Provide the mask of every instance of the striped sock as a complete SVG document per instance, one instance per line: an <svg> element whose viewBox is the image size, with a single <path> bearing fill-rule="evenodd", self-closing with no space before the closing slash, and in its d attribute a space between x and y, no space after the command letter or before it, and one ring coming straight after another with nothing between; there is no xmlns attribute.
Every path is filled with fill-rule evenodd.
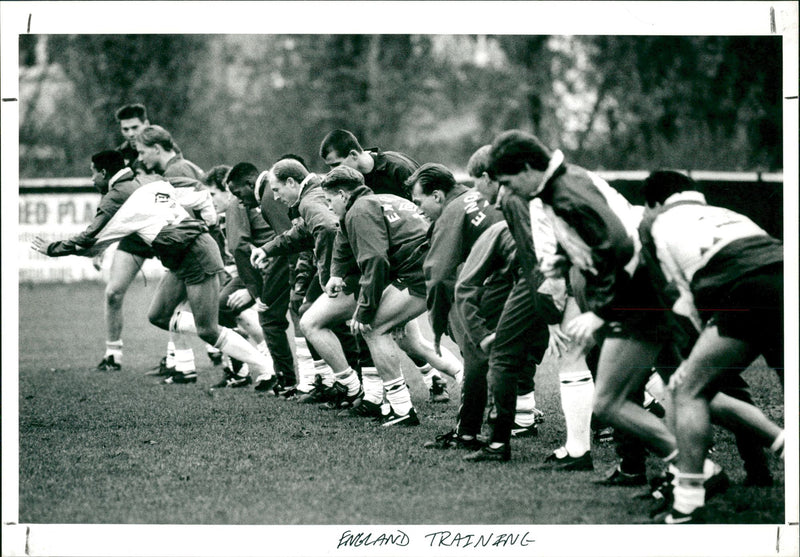
<svg viewBox="0 0 800 557"><path fill-rule="evenodd" d="M352 396L357 394L361 388L361 384L355 371L349 366L344 372L334 373L334 377L336 381L347 387L347 395Z"/></svg>
<svg viewBox="0 0 800 557"><path fill-rule="evenodd" d="M407 385L403 377L401 377L383 383L388 401L395 413L399 415L406 415L413 407Z"/></svg>
<svg viewBox="0 0 800 557"><path fill-rule="evenodd" d="M117 364L121 363L122 355L123 341L120 339L113 341L106 341L106 348L105 357L112 356L114 357L114 360Z"/></svg>

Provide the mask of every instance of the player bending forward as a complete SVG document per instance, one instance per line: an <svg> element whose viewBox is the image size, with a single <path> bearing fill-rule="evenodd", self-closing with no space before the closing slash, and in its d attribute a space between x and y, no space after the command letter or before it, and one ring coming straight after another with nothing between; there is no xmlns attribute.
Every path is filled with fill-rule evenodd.
<svg viewBox="0 0 800 557"><path fill-rule="evenodd" d="M218 274L224 269L219 249L203 222L192 218L176 199L174 187L167 182L159 180L137 188L110 218L98 216L86 232L67 241L48 244L40 237L35 238L32 245L34 250L49 256L79 255L92 256L103 246L132 234L137 234L151 247L168 271L159 284L149 311L150 322L163 329L195 333L204 341L213 345L229 356L247 363L251 369L268 377L270 381L278 381L267 358L234 331L218 325L218 303L219 283ZM195 319L169 318L177 306L187 298ZM93 160L93 173L101 176L97 179L113 180L107 169L97 168Z"/></svg>

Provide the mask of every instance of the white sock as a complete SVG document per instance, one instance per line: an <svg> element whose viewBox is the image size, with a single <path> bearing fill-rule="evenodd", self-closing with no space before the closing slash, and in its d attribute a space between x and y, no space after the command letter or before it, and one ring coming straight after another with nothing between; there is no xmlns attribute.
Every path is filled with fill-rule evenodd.
<svg viewBox="0 0 800 557"><path fill-rule="evenodd" d="M315 365L306 340L304 337L295 337L295 342L298 382L298 390L305 392L310 391L313 385L315 374Z"/></svg>
<svg viewBox="0 0 800 557"><path fill-rule="evenodd" d="M413 407L411 402L410 393L403 377L388 381L383 383L388 401L395 413L399 415L406 415Z"/></svg>
<svg viewBox="0 0 800 557"><path fill-rule="evenodd" d="M529 392L529 393L517 396L515 412L515 424L524 427L528 427L534 424L536 415L534 412L535 408L535 400L534 391Z"/></svg>
<svg viewBox="0 0 800 557"><path fill-rule="evenodd" d="M242 363L241 369L237 372L236 376L241 378L246 377L249 375L249 367L247 363Z"/></svg>
<svg viewBox="0 0 800 557"><path fill-rule="evenodd" d="M123 341L121 339L113 341L106 341L106 348L105 357L113 356L114 360L117 364L121 363L122 355Z"/></svg>
<svg viewBox="0 0 800 557"><path fill-rule="evenodd" d="M224 353L245 363L249 364L250 368L257 373L259 377L263 377L268 378L274 375L274 371L270 365L270 361L246 340L241 336L229 329L224 327L220 327L220 334L215 346Z"/></svg>
<svg viewBox="0 0 800 557"><path fill-rule="evenodd" d="M187 373L195 371L195 364L193 351L190 347L189 349L175 349L175 370L182 373Z"/></svg>
<svg viewBox="0 0 800 557"><path fill-rule="evenodd" d="M698 508L704 506L705 498L705 490L703 487L703 474L694 474L681 473L677 476L678 481L673 490L674 500L673 509L684 514L690 514Z"/></svg>
<svg viewBox="0 0 800 557"><path fill-rule="evenodd" d="M364 367L362 370L362 384L364 391L364 400L377 404L381 404L383 401L384 388L383 383L375 367Z"/></svg>
<svg viewBox="0 0 800 557"><path fill-rule="evenodd" d="M332 386L335 381L335 379L332 368L323 360L314 360L315 371L315 375L319 374L322 378L323 384L329 387Z"/></svg>
<svg viewBox="0 0 800 557"><path fill-rule="evenodd" d="M171 368L175 367L175 344L172 339L173 334L170 331L170 339L167 345L166 364L167 367Z"/></svg>
<svg viewBox="0 0 800 557"><path fill-rule="evenodd" d="M335 380L347 387L347 395L352 396L357 394L361 388L361 384L355 371L349 366L347 369L339 373L334 373Z"/></svg>
<svg viewBox="0 0 800 557"><path fill-rule="evenodd" d="M575 457L581 456L590 450L591 422L594 386L590 371L586 369L577 371L563 371L559 373L561 400L562 408L565 418L567 437L565 446L570 456Z"/></svg>
<svg viewBox="0 0 800 557"><path fill-rule="evenodd" d="M179 308L175 310L170 321L170 331L180 333L196 335L197 333L196 327L193 315L190 311L183 309Z"/></svg>
<svg viewBox="0 0 800 557"><path fill-rule="evenodd" d="M784 458L785 435L782 429L781 431L770 446L769 450L781 458Z"/></svg>
<svg viewBox="0 0 800 557"><path fill-rule="evenodd" d="M428 362L422 366L417 367L417 369L421 375L424 383L429 390L433 384L433 377L437 376L441 377L437 370L435 370Z"/></svg>

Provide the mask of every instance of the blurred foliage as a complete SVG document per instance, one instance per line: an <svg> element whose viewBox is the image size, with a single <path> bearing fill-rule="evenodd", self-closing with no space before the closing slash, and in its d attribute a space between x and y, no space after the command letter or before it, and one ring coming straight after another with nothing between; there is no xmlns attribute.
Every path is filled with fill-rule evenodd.
<svg viewBox="0 0 800 557"><path fill-rule="evenodd" d="M504 128L521 128L538 134L546 143L563 149L572 160L588 167L623 170L662 167L717 170L778 170L782 168L781 97L781 41L779 37L613 37L374 35L54 35L20 37L21 117L20 138L20 171L22 176L84 176L90 154L121 142L113 112L124 103L141 102L147 106L150 120L170 130L187 157L206 168L248 160L262 169L287 151L303 156L313 169L324 170L318 155L319 142L330 129L341 127L354 131L364 146L405 151L420 162L439 161L461 170L470 154Z"/></svg>

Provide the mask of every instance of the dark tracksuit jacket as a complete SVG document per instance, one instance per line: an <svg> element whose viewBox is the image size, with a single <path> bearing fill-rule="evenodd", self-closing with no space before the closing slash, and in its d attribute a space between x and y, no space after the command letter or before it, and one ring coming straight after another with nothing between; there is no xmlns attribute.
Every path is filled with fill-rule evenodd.
<svg viewBox="0 0 800 557"><path fill-rule="evenodd" d="M268 307L267 311L259 313L259 319L269 349L273 359L276 372L283 377L285 384L291 384L295 377L294 360L286 334L288 323L286 316L289 304L290 286L290 262L285 256L274 257L262 272L251 266L249 258L253 246L261 246L275 238L278 226L283 231L291 227L286 207L281 205L281 212L274 203L269 206L270 212L266 213L260 208L246 208L241 205L237 208L240 216L247 215L241 221L239 230L231 231L233 213L228 216L229 241L237 237L236 245L231 244L239 275L253 298L260 298ZM272 196L263 196L262 207L266 198Z"/></svg>
<svg viewBox="0 0 800 557"><path fill-rule="evenodd" d="M459 266L465 261L478 237L493 224L502 219L502 215L477 191L461 185L457 185L446 195L442 212L438 219L432 224L429 231L430 245L423 267L426 282L427 306L435 339L438 340L447 331L448 319L455 294L455 287Z"/></svg>
<svg viewBox="0 0 800 557"><path fill-rule="evenodd" d="M510 292L519 274L519 265L516 255L516 247L505 220L501 220L487 229L474 244L463 266L455 288L456 319L464 336L459 343L464 361L464 376L461 401L458 416L458 433L474 435L480 433L487 400L487 376L489 368L489 355L479 348L480 342L495 330ZM498 381L512 381L514 377L498 374ZM524 392L530 391L533 385L529 386Z"/></svg>
<svg viewBox="0 0 800 557"><path fill-rule="evenodd" d="M428 248L427 233L429 223L415 205L407 200L391 194L375 195L367 186L360 186L353 191L347 205L346 213L340 224L339 234L343 241L337 242L337 249L345 250L349 248L361 274L359 281L360 287L356 317L362 323L371 323L377 311L383 291L392 282L397 280L417 289L424 283L422 265ZM341 277L352 275L351 270L340 267L350 259L346 254L334 257L331 275Z"/></svg>
<svg viewBox="0 0 800 557"><path fill-rule="evenodd" d="M420 165L409 156L399 152L391 151L384 151L374 148L367 151L374 161L374 166L372 171L364 175L366 185L376 194L392 194L410 200L410 194L406 189L405 182Z"/></svg>
<svg viewBox="0 0 800 557"><path fill-rule="evenodd" d="M294 221L290 229L280 234L262 246L268 257L291 254L313 249L318 278L321 286L327 284L329 278L335 238L339 228L339 222L328 206L323 192L320 186L321 178L315 174L310 174L303 186L297 206L298 216Z"/></svg>
<svg viewBox="0 0 800 557"><path fill-rule="evenodd" d="M619 295L624 291L638 264L639 241L637 232L642 210L631 205L614 189L582 168L562 163L546 179L544 188L538 196L553 218L554 226L560 249L564 251L572 264L579 268L585 280L586 311L592 311L607 322L620 319L621 315L614 309Z"/></svg>

